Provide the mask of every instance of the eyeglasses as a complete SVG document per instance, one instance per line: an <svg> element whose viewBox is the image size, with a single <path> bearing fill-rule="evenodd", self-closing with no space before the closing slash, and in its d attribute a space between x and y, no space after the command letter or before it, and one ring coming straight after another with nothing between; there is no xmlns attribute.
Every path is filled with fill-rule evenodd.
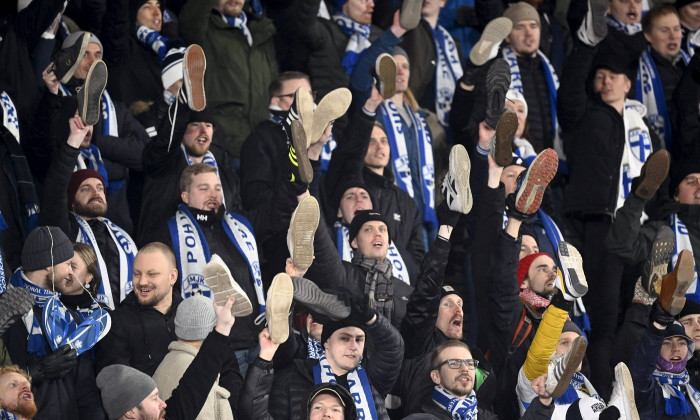
<svg viewBox="0 0 700 420"><path fill-rule="evenodd" d="M699 182L700 184L700 177L692 176L687 176L683 181L688 185L692 187L694 187L698 185Z"/></svg>
<svg viewBox="0 0 700 420"><path fill-rule="evenodd" d="M448 365L449 368L454 369L460 369L464 364L468 370L474 370L478 366L479 362L478 360L470 359L448 359L437 365L434 369L438 369L444 365Z"/></svg>
<svg viewBox="0 0 700 420"><path fill-rule="evenodd" d="M295 95L295 92L293 93L278 95L274 96L279 99L286 98L293 100ZM314 101L315 101L317 92L315 91L310 92L310 93Z"/></svg>

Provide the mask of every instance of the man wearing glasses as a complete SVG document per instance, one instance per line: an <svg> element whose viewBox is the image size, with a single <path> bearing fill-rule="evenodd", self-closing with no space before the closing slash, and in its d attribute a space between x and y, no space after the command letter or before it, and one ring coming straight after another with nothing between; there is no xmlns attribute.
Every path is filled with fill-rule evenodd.
<svg viewBox="0 0 700 420"><path fill-rule="evenodd" d="M474 390L477 368L479 361L473 359L469 348L465 343L455 340L449 340L439 345L432 354L431 361L432 368L430 376L434 384L433 392L429 399L424 400L421 408L423 413L430 414L439 419L499 419L496 415L478 405L478 399ZM534 400L521 419L550 419L553 412L554 406L550 397L543 391L544 385L544 377L533 382L533 388L539 397ZM413 414L406 419L424 418L424 414Z"/></svg>

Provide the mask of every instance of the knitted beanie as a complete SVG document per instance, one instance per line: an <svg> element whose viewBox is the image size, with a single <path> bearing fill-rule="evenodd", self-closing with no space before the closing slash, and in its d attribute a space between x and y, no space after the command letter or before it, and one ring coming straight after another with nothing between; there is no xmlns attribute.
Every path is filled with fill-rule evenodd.
<svg viewBox="0 0 700 420"><path fill-rule="evenodd" d="M327 322L328 323L323 324L323 327L321 339L321 343L324 344L331 336L334 332L340 329L348 327L355 327L359 328L365 332L366 326L359 322L357 318L352 315L348 317L340 320Z"/></svg>
<svg viewBox="0 0 700 420"><path fill-rule="evenodd" d="M131 367L117 364L105 367L97 376L96 381L97 386L100 388L103 406L110 420L118 419L128 411L140 404L148 395L155 390L157 386L154 380L149 376Z"/></svg>
<svg viewBox="0 0 700 420"><path fill-rule="evenodd" d="M684 7L691 4L699 0L676 0L675 2L675 6L677 10L679 10Z"/></svg>
<svg viewBox="0 0 700 420"><path fill-rule="evenodd" d="M101 42L98 37L94 34L90 32L84 31L79 31L72 33L66 37L62 44L62 50L73 46L82 35L87 32L89 35L89 43L94 43L99 45L100 51L104 50Z"/></svg>
<svg viewBox="0 0 700 420"><path fill-rule="evenodd" d="M393 56L400 55L406 58L410 65L410 59L407 53L403 48L399 46L395 46L392 51L391 54Z"/></svg>
<svg viewBox="0 0 700 420"><path fill-rule="evenodd" d="M355 238L361 229L364 224L370 221L378 221L386 224L389 241L391 241L391 233L389 230L389 226L386 220L378 211L372 210L361 210L355 214L350 226L349 231L349 241L352 242Z"/></svg>
<svg viewBox="0 0 700 420"><path fill-rule="evenodd" d="M104 188L105 181L99 173L91 169L83 169L74 172L71 176L68 188L67 190L68 208L71 209L77 192L81 184L86 180L90 178L95 178L99 179L102 183Z"/></svg>
<svg viewBox="0 0 700 420"><path fill-rule="evenodd" d="M525 115L527 118L528 112L528 107L527 103L523 94L518 91L513 89L509 89L506 94L506 103L509 101L519 101L524 105L524 109Z"/></svg>
<svg viewBox="0 0 700 420"><path fill-rule="evenodd" d="M697 154L692 154L689 156L685 157L681 160L675 161L672 162L669 173L670 178L669 191L671 197L675 196L675 192L681 182L689 175L693 173L700 173L700 156Z"/></svg>
<svg viewBox="0 0 700 420"><path fill-rule="evenodd" d="M52 226L40 226L31 231L25 241L22 251L21 259L22 263L22 268L24 272L34 271L54 266L64 262L73 257L73 250L71 242L65 234L60 228Z"/></svg>
<svg viewBox="0 0 700 420"><path fill-rule="evenodd" d="M175 333L177 337L183 340L194 341L204 340L216 325L216 316L211 299L201 295L195 295L185 299L178 305L174 322L175 326Z"/></svg>
<svg viewBox="0 0 700 420"><path fill-rule="evenodd" d="M503 16L511 20L514 26L520 21L529 20L534 20L541 27L539 14L535 8L529 4L521 0L520 2L512 4L504 11Z"/></svg>
<svg viewBox="0 0 700 420"><path fill-rule="evenodd" d="M576 323L572 322L574 321L567 320L564 325L563 330L562 328L562 333L569 332L576 332L579 336L583 336L583 334L581 330Z"/></svg>
<svg viewBox="0 0 700 420"><path fill-rule="evenodd" d="M163 87L167 89L179 80L183 78L183 65L185 48L175 48L168 51L163 61L161 76Z"/></svg>
<svg viewBox="0 0 700 420"><path fill-rule="evenodd" d="M453 287L448 285L445 285L441 287L440 292L440 299L441 299L448 295L453 294L454 294L461 298L459 294Z"/></svg>
<svg viewBox="0 0 700 420"><path fill-rule="evenodd" d="M519 287L522 286L523 281L527 276L529 269L531 265L535 259L541 256L549 256L549 254L542 252L529 255L521 259L518 264L517 274L517 278Z"/></svg>

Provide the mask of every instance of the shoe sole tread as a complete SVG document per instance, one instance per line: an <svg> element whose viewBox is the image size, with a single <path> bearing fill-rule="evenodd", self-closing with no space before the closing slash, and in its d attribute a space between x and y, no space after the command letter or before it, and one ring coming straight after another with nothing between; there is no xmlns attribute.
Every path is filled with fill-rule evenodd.
<svg viewBox="0 0 700 420"><path fill-rule="evenodd" d="M187 91L189 95L188 101L191 108L196 111L201 111L205 109L206 105L206 99L204 85L204 76L206 69L206 57L201 47L195 44L187 48L184 59L184 68L186 72L183 78L187 86Z"/></svg>
<svg viewBox="0 0 700 420"><path fill-rule="evenodd" d="M454 211L457 211L461 213L466 214L470 212L473 205L473 200L469 182L471 164L466 149L460 145L454 145L449 156L449 169L451 177L454 179L457 189L458 190L451 193L461 196L461 207L458 209L450 208Z"/></svg>
<svg viewBox="0 0 700 420"><path fill-rule="evenodd" d="M205 266L202 273L206 285L210 288L213 300L218 305L224 305L230 296L234 296L235 300L231 310L233 315L237 317L241 317L251 315L253 311L252 304L246 294L240 287L232 284L230 280L229 273L224 269L220 267L215 267Z"/></svg>
<svg viewBox="0 0 700 420"><path fill-rule="evenodd" d="M407 30L411 30L417 27L420 21L423 2L422 0L404 0L401 7L400 18L400 23L401 27Z"/></svg>
<svg viewBox="0 0 700 420"><path fill-rule="evenodd" d="M378 58L375 70L380 80L382 88L380 93L384 99L388 99L394 96L396 92L396 64L393 58L388 54L384 53Z"/></svg>
<svg viewBox="0 0 700 420"><path fill-rule="evenodd" d="M108 75L106 66L103 61L99 60L94 62L91 66L81 91L77 93L78 97L79 107L81 111L81 117L86 125L95 125L99 120L101 109L101 97L106 87Z"/></svg>
<svg viewBox="0 0 700 420"><path fill-rule="evenodd" d="M588 286L584 271L583 272L582 258L578 250L574 247L567 243L562 241L559 245L558 251L560 260L562 267L568 275L571 283L567 285L565 280L565 287L570 290L573 290L576 296L581 296L587 293L588 290Z"/></svg>
<svg viewBox="0 0 700 420"><path fill-rule="evenodd" d="M556 153L553 149L547 149L540 154L531 164L522 183L522 186L516 197L516 210L524 214L532 214L538 209L541 203L544 192L547 186L555 176L558 166L558 157Z"/></svg>
<svg viewBox="0 0 700 420"><path fill-rule="evenodd" d="M571 379L576 371L585 354L587 344L584 337L580 336L572 342L568 355L564 369L557 385L551 393L550 391L550 396L554 399L559 398L566 390L570 384Z"/></svg>
<svg viewBox="0 0 700 420"><path fill-rule="evenodd" d="M686 299L685 294L688 288L694 279L695 272L692 253L688 250L682 250L679 256L673 271L664 277L659 295L659 301L667 312L674 316L681 312L685 304Z"/></svg>
<svg viewBox="0 0 700 420"><path fill-rule="evenodd" d="M494 140L491 149L492 157L499 167L506 167L512 162L512 150L510 146L512 142L518 127L518 122L516 114L511 111L507 111L502 114L499 120L496 128Z"/></svg>
<svg viewBox="0 0 700 420"><path fill-rule="evenodd" d="M496 43L501 43L510 33L512 29L512 23L510 19L506 18L496 18L487 24L480 38L471 50L470 53L469 58L475 65L480 66L484 64L488 61L490 53Z"/></svg>
<svg viewBox="0 0 700 420"><path fill-rule="evenodd" d="M270 334L271 340L276 344L280 344L286 341L289 336L289 326L288 319L289 313L293 299L293 284L290 277L287 274L281 273L274 277L267 294L268 299L267 302L265 315Z"/></svg>
<svg viewBox="0 0 700 420"><path fill-rule="evenodd" d="M326 316L334 320L338 320L346 318L350 313L350 308L346 305L336 296L324 292L314 283L310 280L300 277L292 277L294 292L294 299L308 308L313 310L318 313Z"/></svg>
<svg viewBox="0 0 700 420"><path fill-rule="evenodd" d="M313 179L313 169L308 158L307 152L308 142L303 125L301 121L294 120L291 125L293 147L296 154L296 160L299 172L301 182L309 185Z"/></svg>
<svg viewBox="0 0 700 420"><path fill-rule="evenodd" d="M299 203L299 204L290 221L289 234L292 239L292 247L289 251L295 266L299 269L304 270L309 268L313 261L314 253L314 246L313 244L316 230L320 220L320 212L317 200L306 198Z"/></svg>
<svg viewBox="0 0 700 420"><path fill-rule="evenodd" d="M318 106L313 110L313 100L311 106L312 112L312 121L309 128L305 125L305 130L309 129L310 136L308 140L310 145L316 143L320 138L329 122L336 120L343 116L346 112L350 105L352 100L352 95L348 88L338 88L325 95L319 102Z"/></svg>

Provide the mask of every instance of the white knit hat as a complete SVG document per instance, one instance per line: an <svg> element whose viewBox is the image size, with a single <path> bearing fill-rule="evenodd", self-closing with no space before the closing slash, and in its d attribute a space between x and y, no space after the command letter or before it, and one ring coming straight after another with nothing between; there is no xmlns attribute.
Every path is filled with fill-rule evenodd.
<svg viewBox="0 0 700 420"><path fill-rule="evenodd" d="M202 295L195 295L182 301L178 306L174 322L175 326L175 333L177 337L183 340L194 341L204 340L213 329L216 324L216 316L212 299L206 297Z"/></svg>
<svg viewBox="0 0 700 420"><path fill-rule="evenodd" d="M509 101L514 101L516 100L522 102L524 106L525 116L526 118L528 114L528 106L523 94L516 90L511 89L507 91L506 96L506 103Z"/></svg>

